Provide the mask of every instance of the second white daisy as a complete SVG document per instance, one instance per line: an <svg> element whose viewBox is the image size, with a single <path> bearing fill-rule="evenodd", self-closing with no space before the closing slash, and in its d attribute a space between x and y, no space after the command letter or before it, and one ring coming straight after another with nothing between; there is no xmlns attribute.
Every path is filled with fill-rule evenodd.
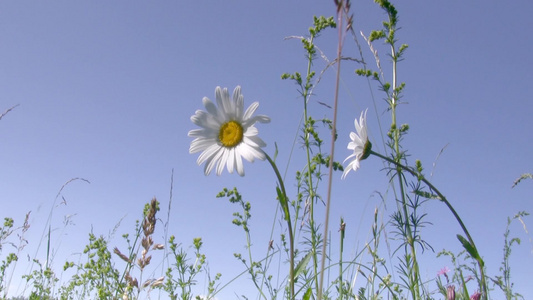
<svg viewBox="0 0 533 300"><path fill-rule="evenodd" d="M204 173L208 176L216 166L216 174L220 176L225 166L231 174L235 169L240 176L244 176L243 158L252 163L256 158L262 160L266 159L265 154L261 148L266 146L262 139L258 137L258 129L253 125L257 122L264 123L270 122L270 118L264 115L252 116L258 107L258 102L253 103L244 111L243 97L240 86L237 86L233 93L233 99L230 98L227 88L216 87L215 92L217 106L207 97L203 97L203 103L207 111L197 110L195 115L191 116L191 121L202 128L189 131L188 135L195 138L191 143L189 153L202 152L196 161L200 165L205 162Z"/></svg>
<svg viewBox="0 0 533 300"><path fill-rule="evenodd" d="M349 150L353 150L353 153L345 159L344 163L345 162L353 158L353 159L346 167L341 178L344 179L350 170L356 171L360 166L360 161L366 159L370 154L371 146L372 146L368 139L366 120L367 109L361 113L358 123L357 117L354 121L356 132L351 132L350 135L351 142L349 142L347 147Z"/></svg>

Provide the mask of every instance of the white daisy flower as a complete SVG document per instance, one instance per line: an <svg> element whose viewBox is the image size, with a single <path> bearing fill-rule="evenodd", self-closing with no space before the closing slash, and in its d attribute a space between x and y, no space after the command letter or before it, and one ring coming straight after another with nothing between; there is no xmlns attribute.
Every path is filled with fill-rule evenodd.
<svg viewBox="0 0 533 300"><path fill-rule="evenodd" d="M226 88L215 87L216 105L206 97L203 98L203 103L207 111L197 110L191 118L192 122L202 128L189 131L188 135L195 138L191 143L189 152L194 153L203 151L197 159L198 166L205 162L204 173L208 176L216 165L216 174L220 176L225 166L230 174L236 169L239 176L244 176L242 157L251 163L256 158L263 160L267 157L261 148L267 146L258 136L258 130L253 126L257 122L266 123L270 122L270 118L264 115L252 116L258 107L258 102L252 103L245 112L244 109L243 96L239 85L234 89L232 101Z"/></svg>
<svg viewBox="0 0 533 300"><path fill-rule="evenodd" d="M350 134L351 142L349 142L347 148L350 150L354 150L352 154L346 158L344 162L348 161L350 159L354 158L348 165L343 172L342 179L344 179L350 170L356 171L360 166L360 161L366 159L370 154L371 146L372 146L368 139L367 130L366 120L366 116L367 110L363 111L360 117L359 122L355 118L354 123L356 129L356 133L352 131Z"/></svg>

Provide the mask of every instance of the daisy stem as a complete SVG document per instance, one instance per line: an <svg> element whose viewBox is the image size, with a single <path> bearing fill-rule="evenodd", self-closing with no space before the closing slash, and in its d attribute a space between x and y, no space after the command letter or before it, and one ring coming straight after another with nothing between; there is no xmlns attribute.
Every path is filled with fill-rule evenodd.
<svg viewBox="0 0 533 300"><path fill-rule="evenodd" d="M275 173L278 180L278 200L279 200L285 215L284 217L287 222L288 230L289 234L290 258L289 282L290 288L290 300L294 299L295 295L294 284L294 239L289 207L288 199L284 184L283 179L275 163L265 151L265 156L268 161L271 165Z"/></svg>
<svg viewBox="0 0 533 300"><path fill-rule="evenodd" d="M421 181L428 186L430 190L434 192L438 197L438 199L446 205L456 219L474 250L477 252L477 248L469 232L458 214L451 204L441 192L430 182L420 173L389 158L371 150L370 149L370 154L374 155L391 163L405 171L416 177ZM487 290L484 272L484 263L480 256L475 257L479 267L481 280L481 284L483 289L483 294L487 296Z"/></svg>

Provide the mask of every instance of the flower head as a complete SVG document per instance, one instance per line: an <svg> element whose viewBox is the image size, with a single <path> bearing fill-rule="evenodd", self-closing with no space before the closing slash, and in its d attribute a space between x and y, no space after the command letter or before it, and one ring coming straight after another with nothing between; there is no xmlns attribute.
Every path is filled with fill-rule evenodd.
<svg viewBox="0 0 533 300"><path fill-rule="evenodd" d="M470 300L479 300L481 297L481 293L478 291L476 292L475 293L471 295Z"/></svg>
<svg viewBox="0 0 533 300"><path fill-rule="evenodd" d="M448 275L446 274L450 271L448 267L446 265L445 267L438 271L437 273L438 277L440 275Z"/></svg>
<svg viewBox="0 0 533 300"><path fill-rule="evenodd" d="M443 275L446 279L448 283L449 281L449 279L447 273L450 271L448 267L445 267L443 268L437 272L437 276Z"/></svg>
<svg viewBox="0 0 533 300"><path fill-rule="evenodd" d="M453 285L451 285L447 287L447 298L445 299L450 300L455 300L455 286Z"/></svg>
<svg viewBox="0 0 533 300"><path fill-rule="evenodd" d="M344 179L350 170L356 171L360 166L360 161L366 159L370 154L371 146L372 146L368 139L366 121L366 117L367 109L361 113L359 121L356 119L353 121L357 132L351 132L350 135L351 140L347 147L349 150L353 150L352 154L346 158L344 162L348 161L350 159L354 158L348 165L343 172L342 179Z"/></svg>
<svg viewBox="0 0 533 300"><path fill-rule="evenodd" d="M233 99L230 99L227 88L216 87L215 94L217 105L206 97L203 98L203 103L207 111L197 110L191 118L192 122L202 128L189 131L188 135L195 138L191 143L189 153L202 152L196 161L199 165L205 162L204 173L208 176L216 165L216 174L220 175L226 165L228 173L233 173L235 168L240 176L244 175L242 157L252 163L256 157L263 161L266 157L261 148L267 146L258 136L258 130L254 126L255 122L269 123L271 119L264 115L252 116L259 105L257 101L253 103L244 111L243 97L240 86L237 86L233 93Z"/></svg>

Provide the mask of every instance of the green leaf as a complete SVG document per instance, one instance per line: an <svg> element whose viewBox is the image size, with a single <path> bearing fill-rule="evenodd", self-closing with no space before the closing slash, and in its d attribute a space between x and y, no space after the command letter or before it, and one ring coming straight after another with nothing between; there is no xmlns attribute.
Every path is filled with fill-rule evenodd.
<svg viewBox="0 0 533 300"><path fill-rule="evenodd" d="M306 268L312 256L312 252L311 251L307 253L307 254L298 264L295 269L294 274L294 278L297 278L302 271Z"/></svg>
<svg viewBox="0 0 533 300"><path fill-rule="evenodd" d="M303 300L307 300L311 299L312 293L312 289L309 287L306 291L303 297Z"/></svg>
<svg viewBox="0 0 533 300"><path fill-rule="evenodd" d="M428 191L415 190L414 193L419 196L429 199L433 199L442 200L438 195L432 193L426 192Z"/></svg>
<svg viewBox="0 0 533 300"><path fill-rule="evenodd" d="M479 261L481 259L476 248L467 240L462 236L458 234L457 237L462 244L465 249L471 256L473 258Z"/></svg>
<svg viewBox="0 0 533 300"><path fill-rule="evenodd" d="M282 209L283 207L284 215L285 215L284 218L286 221L290 221L289 220L290 213L289 213L287 200L285 196L282 192L278 185L276 188L278 199L280 202Z"/></svg>
<svg viewBox="0 0 533 300"><path fill-rule="evenodd" d="M526 174L523 174L518 178L515 180L512 186L512 188L513 188L523 180L529 178L529 179L533 179L533 174L529 173L524 173Z"/></svg>

